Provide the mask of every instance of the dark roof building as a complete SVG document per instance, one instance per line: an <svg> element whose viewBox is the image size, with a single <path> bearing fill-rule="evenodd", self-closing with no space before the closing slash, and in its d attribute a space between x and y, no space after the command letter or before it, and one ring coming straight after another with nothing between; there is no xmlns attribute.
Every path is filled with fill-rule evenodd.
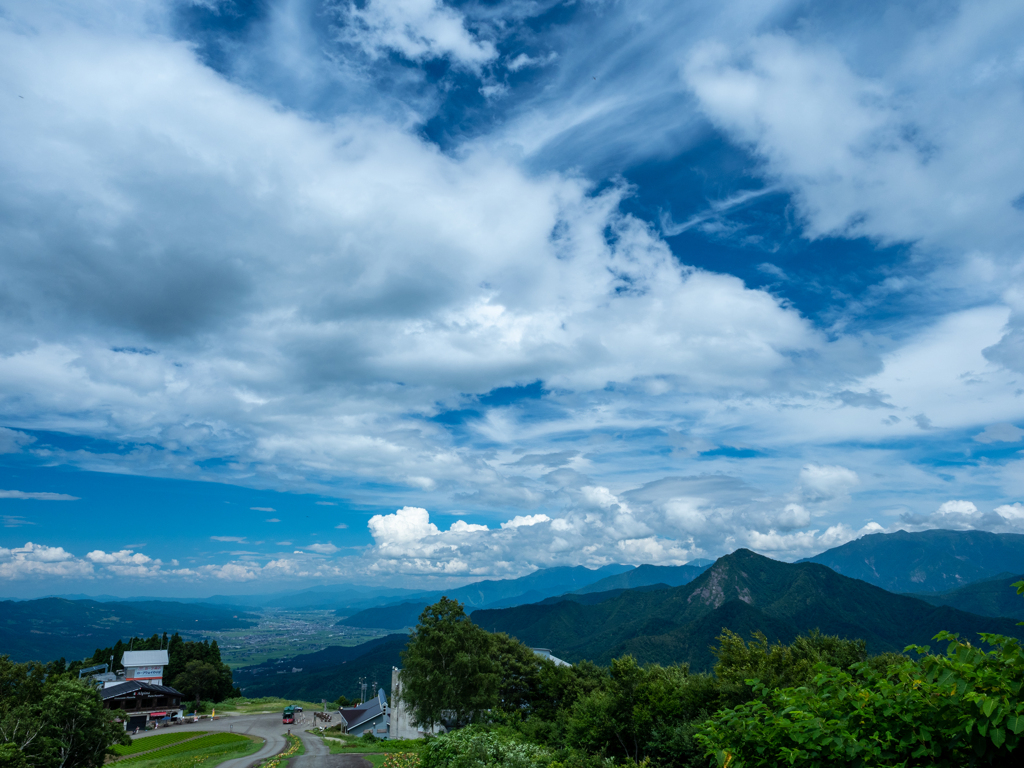
<svg viewBox="0 0 1024 768"><path fill-rule="evenodd" d="M387 738L389 722L389 710L383 689L380 689L378 695L375 699L352 708L347 708L340 710L345 732L359 735L369 732L381 738Z"/></svg>
<svg viewBox="0 0 1024 768"><path fill-rule="evenodd" d="M144 728L152 721L173 717L181 717L181 702L184 695L174 688L135 680L131 680L107 686L99 690L105 708L119 711L127 729Z"/></svg>

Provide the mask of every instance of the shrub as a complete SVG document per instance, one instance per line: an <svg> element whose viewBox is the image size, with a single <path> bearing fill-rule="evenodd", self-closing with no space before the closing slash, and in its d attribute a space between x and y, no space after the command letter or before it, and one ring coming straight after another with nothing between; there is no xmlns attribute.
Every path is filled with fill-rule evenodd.
<svg viewBox="0 0 1024 768"><path fill-rule="evenodd" d="M751 681L759 699L716 714L696 737L723 767L797 765L803 768L839 768L843 766L933 766L940 768L1007 765L1024 732L1024 660L1018 640L992 635L982 637L997 649L987 653L945 632L936 637L950 641L945 655L927 655L917 661L905 659L880 672L867 663L853 664L850 672L820 664L811 685L771 690L757 681ZM908 649L925 655L930 649L913 646Z"/></svg>
<svg viewBox="0 0 1024 768"><path fill-rule="evenodd" d="M489 730L480 726L470 726L466 728L434 738L425 751L422 760L422 768L483 768L493 766L504 768L533 768L550 765L551 755L546 749L523 741L517 734L507 729Z"/></svg>

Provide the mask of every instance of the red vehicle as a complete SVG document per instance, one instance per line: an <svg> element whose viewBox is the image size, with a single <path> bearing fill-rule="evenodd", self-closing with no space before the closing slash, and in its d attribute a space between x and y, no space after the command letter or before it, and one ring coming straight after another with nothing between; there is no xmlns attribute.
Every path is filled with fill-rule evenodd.
<svg viewBox="0 0 1024 768"><path fill-rule="evenodd" d="M289 724L294 724L295 721L294 716L295 708L291 706L284 707L282 723L286 725Z"/></svg>

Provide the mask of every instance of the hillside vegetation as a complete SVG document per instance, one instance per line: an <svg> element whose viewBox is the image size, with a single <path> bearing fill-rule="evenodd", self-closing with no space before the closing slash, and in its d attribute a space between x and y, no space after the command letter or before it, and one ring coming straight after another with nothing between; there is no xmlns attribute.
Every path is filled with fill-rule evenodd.
<svg viewBox="0 0 1024 768"><path fill-rule="evenodd" d="M470 614L474 622L488 631L505 632L529 645L551 648L555 655L570 661L589 659L604 663L628 653L641 662L669 663L686 662L694 669L710 670L714 660L709 648L724 627L745 636L754 631L763 632L770 641L787 643L815 628L826 634L865 640L869 654L901 650L910 643L928 643L935 634L945 629L973 636L979 632L995 632L1019 638L1022 629L1009 619L979 616L943 606L934 606L913 597L892 594L814 563L784 564L742 549L720 559L690 584L663 591L629 591L593 606L568 601L498 610L478 610Z"/></svg>
<svg viewBox="0 0 1024 768"><path fill-rule="evenodd" d="M958 589L942 593L925 593L913 595L934 605L943 605L987 616L997 616L1024 620L1024 602L1017 598L1010 587L1022 579L1024 575L1004 574L998 577L969 584Z"/></svg>
<svg viewBox="0 0 1024 768"><path fill-rule="evenodd" d="M352 697L359 693L359 678L366 678L368 683L377 682L379 687L390 688L392 666L400 666L400 653L407 643L408 635L398 634L375 639L357 646L331 647L318 652L241 668L234 670L234 681L244 695L251 698L270 696L317 701L323 698L334 699L341 695ZM296 667L302 672L291 672Z"/></svg>

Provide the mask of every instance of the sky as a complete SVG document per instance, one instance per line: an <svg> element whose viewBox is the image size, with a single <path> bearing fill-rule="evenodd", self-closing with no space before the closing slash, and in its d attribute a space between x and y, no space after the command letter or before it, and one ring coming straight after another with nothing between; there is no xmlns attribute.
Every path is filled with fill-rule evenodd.
<svg viewBox="0 0 1024 768"><path fill-rule="evenodd" d="M746 548L790 562L873 532L945 528L1024 533L1024 49L1024 5L1013 2L556 0L0 0L0 544L0 597L71 593L192 596L271 591L338 582L423 587L518 576L552 565L679 564Z"/></svg>

